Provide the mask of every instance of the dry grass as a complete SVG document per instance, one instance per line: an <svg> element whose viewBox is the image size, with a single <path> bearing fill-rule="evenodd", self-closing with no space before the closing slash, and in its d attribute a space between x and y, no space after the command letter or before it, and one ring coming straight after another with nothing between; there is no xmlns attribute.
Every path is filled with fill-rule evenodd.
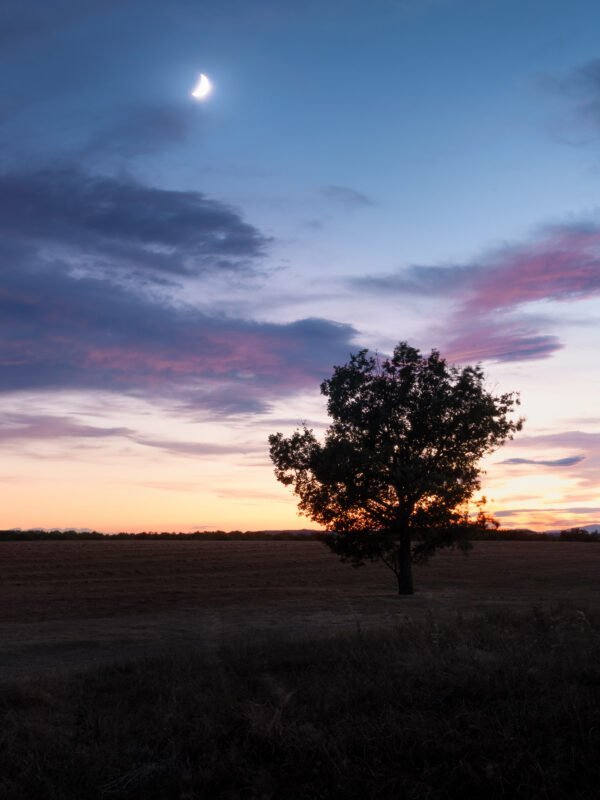
<svg viewBox="0 0 600 800"><path fill-rule="evenodd" d="M598 797L600 729L600 545L575 543L481 542L467 559L458 553L443 553L416 571L417 595L399 599L392 574L379 565L353 571L316 542L209 542L97 541L0 543L0 639L0 797L4 800L220 800L381 799L432 800L484 796L489 800L594 800Z"/></svg>
<svg viewBox="0 0 600 800"><path fill-rule="evenodd" d="M380 632L362 632L310 641L268 636L257 642L239 638L220 650L215 661L198 654L132 663L52 681L47 679L0 689L0 796L5 800L215 800L344 799L445 800L468 797L525 800L596 800L600 778L600 614L562 605L549 610L487 612L477 617L411 622Z"/></svg>

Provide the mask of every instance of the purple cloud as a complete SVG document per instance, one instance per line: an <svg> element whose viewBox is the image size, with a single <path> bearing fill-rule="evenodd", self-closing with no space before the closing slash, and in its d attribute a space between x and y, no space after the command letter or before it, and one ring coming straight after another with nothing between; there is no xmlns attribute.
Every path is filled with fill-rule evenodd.
<svg viewBox="0 0 600 800"><path fill-rule="evenodd" d="M538 508L507 509L494 512L494 516L507 518L528 513L533 514L543 513L554 514L566 514L587 516L600 513L600 507L569 507L565 508L546 508L542 509Z"/></svg>
<svg viewBox="0 0 600 800"><path fill-rule="evenodd" d="M304 319L290 324L272 324L232 318L173 303L155 290L169 278L243 269L263 256L268 238L242 218L237 211L198 192L156 189L129 179L92 175L71 168L0 175L0 391L75 389L97 389L174 400L194 408L205 407L219 413L262 411L274 397L317 384L335 362L348 356L355 331L350 325L340 325L324 319Z"/></svg>
<svg viewBox="0 0 600 800"><path fill-rule="evenodd" d="M0 442L6 442L30 439L49 439L78 437L85 438L103 438L117 436L129 436L134 432L124 427L114 427L106 428L81 424L70 418L50 415L14 414L3 414L0 424Z"/></svg>
<svg viewBox="0 0 600 800"><path fill-rule="evenodd" d="M141 273L148 277L203 274L207 271L244 268L264 254L269 241L260 231L243 220L237 211L196 191L179 191L160 189L142 184L132 179L90 175L74 168L0 174L0 233L10 241L35 245L39 250L38 258L48 261L58 257L68 261L80 269L104 273L108 270Z"/></svg>
<svg viewBox="0 0 600 800"><path fill-rule="evenodd" d="M581 462L585 459L585 456L580 455L578 456L574 456L551 460L540 460L521 458L512 458L499 462L500 464L513 465L520 465L524 464L529 465L536 465L550 467L566 467L573 466Z"/></svg>
<svg viewBox="0 0 600 800"><path fill-rule="evenodd" d="M15 442L63 439L102 439L118 437L126 439L136 444L177 455L197 456L231 454L245 454L258 452L256 445L249 446L239 442L232 445L207 442L167 440L145 436L127 427L104 427L80 423L75 418L43 414L3 414L0 424L0 445Z"/></svg>
<svg viewBox="0 0 600 800"><path fill-rule="evenodd" d="M347 358L355 332L352 327L321 319L305 319L289 324L260 323L204 313L193 308L168 305L103 278L75 277L59 262L37 269L35 252L23 245L0 251L0 385L3 392L34 389L101 389L151 397L172 398L195 407L204 407L223 413L263 410L273 398L303 388L315 386L337 361Z"/></svg>

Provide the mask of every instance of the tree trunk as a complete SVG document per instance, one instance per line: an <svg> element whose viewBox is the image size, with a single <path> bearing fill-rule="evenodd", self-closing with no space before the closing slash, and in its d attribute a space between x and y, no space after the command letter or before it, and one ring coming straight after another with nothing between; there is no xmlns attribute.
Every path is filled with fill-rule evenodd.
<svg viewBox="0 0 600 800"><path fill-rule="evenodd" d="M400 546L398 554L398 569L397 573L398 583L398 591L400 595L411 595L414 593L412 576L411 545L410 536L406 531L401 538L400 542Z"/></svg>

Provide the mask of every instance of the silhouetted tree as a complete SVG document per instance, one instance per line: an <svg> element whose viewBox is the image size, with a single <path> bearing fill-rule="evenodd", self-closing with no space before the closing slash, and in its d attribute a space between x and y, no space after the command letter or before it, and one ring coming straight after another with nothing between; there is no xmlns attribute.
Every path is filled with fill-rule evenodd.
<svg viewBox="0 0 600 800"><path fill-rule="evenodd" d="M511 438L522 426L522 420L510 416L519 401L514 393L495 395L484 388L484 375L480 366L450 367L435 349L428 357L401 341L390 358L382 361L363 350L352 356L346 365L334 367L333 376L321 384L321 393L327 397L327 410L333 421L322 445L305 425L287 439L280 433L269 436L270 454L278 481L291 486L299 499L299 510L326 528L325 543L344 560L360 567L366 559L383 561L397 576L399 594L413 594L411 561L427 559L438 547L469 547L468 534L474 527L481 529L492 521L483 510L484 499L477 504L477 515L469 514L468 503L480 485L479 459Z"/></svg>

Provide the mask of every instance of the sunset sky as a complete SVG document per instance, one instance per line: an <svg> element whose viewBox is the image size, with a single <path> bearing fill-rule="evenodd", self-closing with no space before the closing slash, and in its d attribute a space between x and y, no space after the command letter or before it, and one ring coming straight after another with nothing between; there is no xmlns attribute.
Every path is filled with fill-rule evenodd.
<svg viewBox="0 0 600 800"><path fill-rule="evenodd" d="M387 354L400 339L427 352L434 346L453 363L482 363L492 389L521 393L524 431L485 462L484 493L503 526L543 529L600 523L600 4L595 0L293 0L45 0L2 0L0 15L0 527L83 527L106 531L310 528L310 520L298 516L293 494L276 482L268 456L267 435L278 430L288 434L304 420L319 433L327 422L319 382L363 346ZM201 72L209 76L215 90L202 104L190 96Z"/></svg>

